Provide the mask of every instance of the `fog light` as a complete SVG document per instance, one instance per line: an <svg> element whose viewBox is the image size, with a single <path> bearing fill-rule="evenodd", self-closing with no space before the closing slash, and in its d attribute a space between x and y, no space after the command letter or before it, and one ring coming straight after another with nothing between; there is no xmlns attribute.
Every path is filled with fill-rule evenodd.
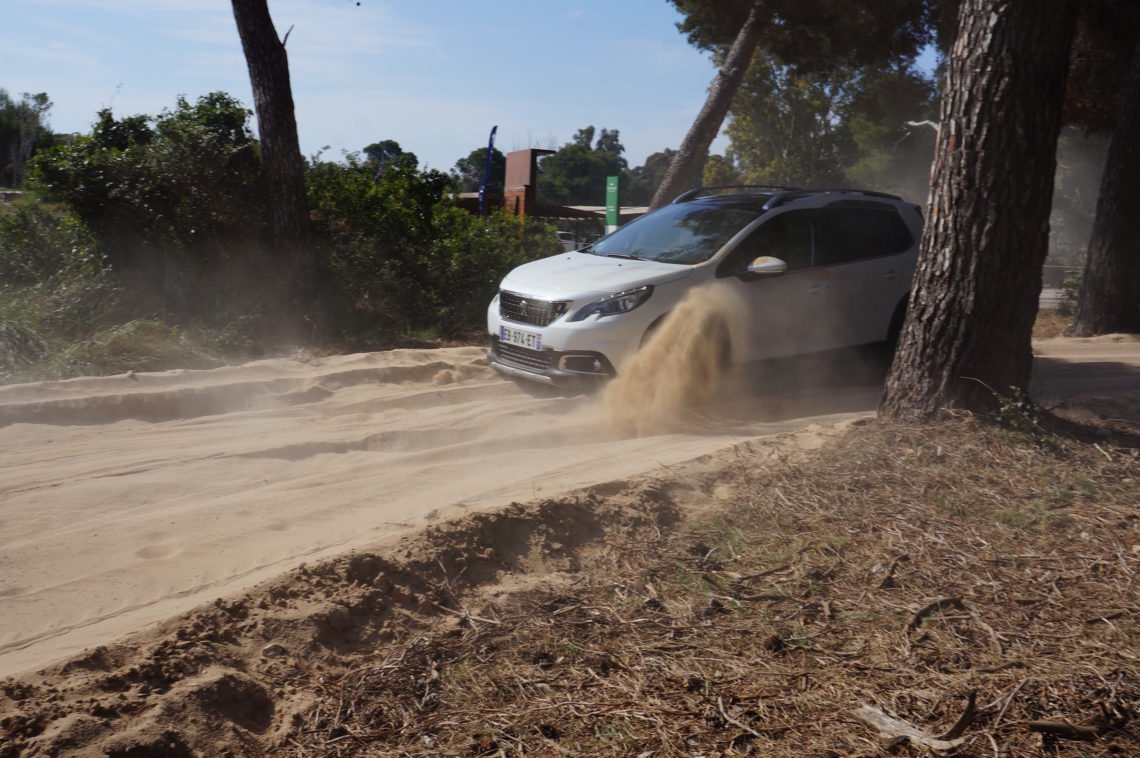
<svg viewBox="0 0 1140 758"><path fill-rule="evenodd" d="M596 357L584 355L562 356L559 362L559 368L579 373L585 373L600 374L604 372L604 364Z"/></svg>

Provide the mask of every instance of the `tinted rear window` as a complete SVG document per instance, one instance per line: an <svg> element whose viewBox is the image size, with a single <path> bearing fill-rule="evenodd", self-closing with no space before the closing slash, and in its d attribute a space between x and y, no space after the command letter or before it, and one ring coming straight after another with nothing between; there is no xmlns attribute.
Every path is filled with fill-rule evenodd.
<svg viewBox="0 0 1140 758"><path fill-rule="evenodd" d="M906 225L893 208L882 206L827 207L821 210L822 242L818 251L817 265L826 265L902 253L912 246L913 238Z"/></svg>

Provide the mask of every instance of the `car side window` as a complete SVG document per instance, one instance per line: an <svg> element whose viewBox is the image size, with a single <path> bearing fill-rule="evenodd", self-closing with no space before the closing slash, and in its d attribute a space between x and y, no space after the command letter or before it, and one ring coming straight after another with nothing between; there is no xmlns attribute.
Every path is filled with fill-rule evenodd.
<svg viewBox="0 0 1140 758"><path fill-rule="evenodd" d="M901 253L912 247L913 238L908 228L893 207L877 204L834 206L823 208L820 213L822 234L818 252L818 265L829 265Z"/></svg>
<svg viewBox="0 0 1140 758"><path fill-rule="evenodd" d="M811 211L791 211L773 217L761 225L734 251L721 268L723 275L732 275L740 273L757 257L768 256L781 259L787 264L789 271L810 267L813 262L814 232Z"/></svg>

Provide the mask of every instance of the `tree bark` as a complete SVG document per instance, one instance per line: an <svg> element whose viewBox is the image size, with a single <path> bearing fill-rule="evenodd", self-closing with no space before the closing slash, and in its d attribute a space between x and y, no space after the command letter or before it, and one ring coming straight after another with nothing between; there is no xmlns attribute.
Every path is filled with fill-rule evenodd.
<svg viewBox="0 0 1140 758"><path fill-rule="evenodd" d="M736 37L721 68L711 84L708 98L673 159L650 203L650 210L664 205L690 187L706 156L710 146L717 135L748 68L759 41L764 19L763 2L754 2L744 23Z"/></svg>
<svg viewBox="0 0 1140 758"><path fill-rule="evenodd" d="M1066 333L1076 336L1087 336L1112 332L1140 332L1140 235L1135 228L1140 215L1140 71L1140 36L1138 36L1115 130L1108 151L1076 314Z"/></svg>
<svg viewBox="0 0 1140 758"><path fill-rule="evenodd" d="M923 421L945 407L988 408L1013 388L1028 389L1032 362L1030 340L1041 288L1063 97L1077 8L1076 0L962 0L959 16L959 36L951 52L926 221L906 321L879 408L885 418Z"/></svg>
<svg viewBox="0 0 1140 758"><path fill-rule="evenodd" d="M312 253L308 242L308 213L304 181L304 163L300 150L285 45L278 37L265 0L232 0L234 15L250 76L258 125L271 233L276 255L289 263L293 287L304 287L313 271Z"/></svg>

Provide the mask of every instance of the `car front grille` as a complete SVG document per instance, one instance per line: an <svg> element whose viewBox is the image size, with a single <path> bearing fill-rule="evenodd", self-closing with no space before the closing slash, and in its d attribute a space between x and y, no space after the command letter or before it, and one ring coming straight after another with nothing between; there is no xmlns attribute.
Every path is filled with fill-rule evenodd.
<svg viewBox="0 0 1140 758"><path fill-rule="evenodd" d="M550 301L529 297L516 293L505 291L500 291L500 316L510 321L529 324L537 326L547 326L566 312L569 306L569 301Z"/></svg>
<svg viewBox="0 0 1140 758"><path fill-rule="evenodd" d="M506 364L533 371L541 372L549 368L552 355L549 351L545 352L531 350L498 341L495 352L499 360Z"/></svg>

